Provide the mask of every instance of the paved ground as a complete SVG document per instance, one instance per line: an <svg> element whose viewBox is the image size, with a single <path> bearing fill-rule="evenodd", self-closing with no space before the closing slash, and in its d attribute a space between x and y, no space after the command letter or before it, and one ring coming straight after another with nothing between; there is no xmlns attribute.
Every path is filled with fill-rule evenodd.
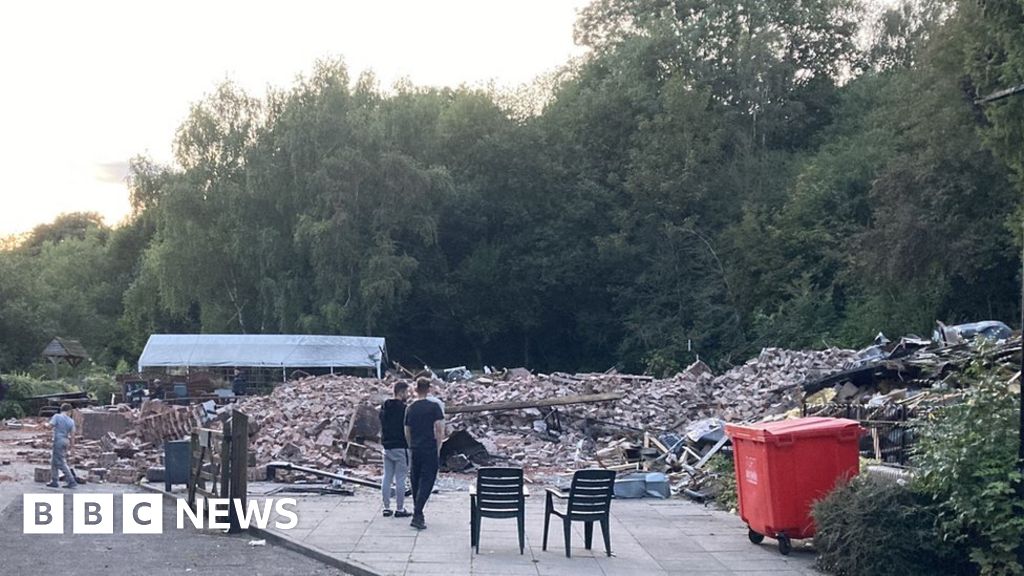
<svg viewBox="0 0 1024 576"><path fill-rule="evenodd" d="M468 575L472 574L588 576L599 575L658 575L679 574L717 576L735 575L798 576L821 575L813 570L814 552L798 547L788 558L780 555L772 539L758 546L748 542L746 526L735 516L681 500L614 500L611 533L613 558L605 558L598 528L594 528L594 551L584 550L582 525L575 525L571 560L565 558L560 526L553 517L547 552L540 549L543 531L543 501L540 489L528 500L526 526L527 549L524 555L519 554L514 520L483 520L480 555L473 554L469 544L469 498L465 492L434 494L427 507L428 529L420 533L408 525L408 519L382 518L378 497L365 488L353 496L297 496L299 524L295 529L276 532L309 548L349 561L377 573L410 576L423 574Z"/></svg>
<svg viewBox="0 0 1024 576"><path fill-rule="evenodd" d="M164 533L160 535L120 535L120 499L115 495L115 535L71 535L71 490L49 489L33 482L33 465L17 460L20 449L12 444L29 434L4 428L0 426L0 561L0 574L14 574L27 576L65 574L80 576L109 576L123 574L143 574L147 576L196 575L220 576L229 572L249 575L340 576L342 572L303 555L272 544L254 547L247 544L255 537L248 535L229 536L213 531L202 531L191 528L179 531L174 526L174 510L167 506L164 511ZM23 535L22 493L26 493L65 493L65 535ZM79 492L120 493L136 489L122 485L81 485ZM11 459L10 465L1 463Z"/></svg>
<svg viewBox="0 0 1024 576"><path fill-rule="evenodd" d="M582 526L574 525L572 559L565 558L560 527L553 518L548 551L541 551L543 524L543 491L537 487L527 504L526 553L519 555L514 520L484 519L480 555L473 554L469 545L468 498L466 491L435 494L427 508L428 530L420 532L408 526L408 519L383 518L377 493L360 487L355 496L308 496L280 493L274 497L294 496L298 502L299 527L275 533L306 550L350 563L356 572L413 576L422 574L467 575L659 575L677 574L718 576L821 576L813 570L814 552L798 547L788 558L780 555L771 539L759 546L748 543L745 526L736 516L680 500L614 500L611 528L613 558L605 558L598 528L593 551L584 550ZM0 467L0 573L35 575L66 573L81 575L142 574L157 576L174 574L219 575L229 570L255 575L333 575L342 573L305 555L274 545L249 547L250 535L228 536L210 531L173 528L174 513L166 509L164 535L22 535L22 492L48 491L31 481L32 466L19 460L12 445L3 441L15 440L23 434L0 429L0 457L15 460ZM88 485L80 491L117 492L134 489L118 485ZM252 484L252 496L282 485ZM70 533L71 498L65 498L67 529ZM118 507L115 528L120 527Z"/></svg>
<svg viewBox="0 0 1024 576"><path fill-rule="evenodd" d="M20 497L13 500L0 515L0 556L3 560L2 572L6 574L35 575L74 574L78 576L108 576L118 574L145 574L149 576L176 575L223 575L229 571L251 575L342 575L341 571L326 566L301 554L272 545L254 547L247 544L253 537L248 535L230 536L214 532L193 529L177 530L174 526L173 508L165 507L164 533L159 535L119 535L120 513L119 499L115 495L116 515L114 535L71 535L71 497L65 497L65 535L23 535L22 530L22 502ZM110 486L82 486L78 491L97 492L114 492ZM32 492L61 491L35 487Z"/></svg>

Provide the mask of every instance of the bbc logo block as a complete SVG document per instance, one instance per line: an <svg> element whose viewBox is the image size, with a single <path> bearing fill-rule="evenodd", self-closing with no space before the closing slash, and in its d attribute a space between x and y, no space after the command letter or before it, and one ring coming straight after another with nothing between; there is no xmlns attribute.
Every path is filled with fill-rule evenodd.
<svg viewBox="0 0 1024 576"><path fill-rule="evenodd" d="M123 494L122 499L122 532L126 534L161 534L163 530L163 496L159 494Z"/></svg>
<svg viewBox="0 0 1024 576"><path fill-rule="evenodd" d="M113 494L74 494L72 506L73 534L113 534L114 528L113 516L114 504Z"/></svg>
<svg viewBox="0 0 1024 576"><path fill-rule="evenodd" d="M276 512L277 517L273 523L275 528L285 530L294 528L299 522L295 509L297 504L294 498L270 499L240 499L212 498L208 500L197 498L194 510L183 498L176 501L176 528L180 530L189 525L197 529L229 529L229 519L237 523L240 528L247 529L252 525L265 530ZM72 534L114 534L116 512L114 493L77 493L72 495L71 518ZM124 534L162 534L164 527L164 507L163 496L159 494L126 494L121 495L120 531ZM23 494L23 533L28 534L65 534L64 494ZM209 510L208 518L203 509Z"/></svg>
<svg viewBox="0 0 1024 576"><path fill-rule="evenodd" d="M115 530L115 514L114 495L101 493L80 493L72 495L72 534L113 534ZM64 534L64 494L23 494L23 534ZM123 494L122 498L121 532L127 534L161 534L163 530L163 507L162 496L158 494Z"/></svg>
<svg viewBox="0 0 1024 576"><path fill-rule="evenodd" d="M24 510L23 515L23 534L64 534L64 501L63 494L23 494L23 501Z"/></svg>

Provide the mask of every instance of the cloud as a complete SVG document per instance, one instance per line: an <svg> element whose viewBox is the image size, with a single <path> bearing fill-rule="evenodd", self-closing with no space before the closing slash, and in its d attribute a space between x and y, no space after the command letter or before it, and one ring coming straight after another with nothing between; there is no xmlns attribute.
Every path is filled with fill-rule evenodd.
<svg viewBox="0 0 1024 576"><path fill-rule="evenodd" d="M129 162L125 161L118 161L116 162L97 163L94 165L95 175L95 179L104 183L123 184L128 175L129 169Z"/></svg>

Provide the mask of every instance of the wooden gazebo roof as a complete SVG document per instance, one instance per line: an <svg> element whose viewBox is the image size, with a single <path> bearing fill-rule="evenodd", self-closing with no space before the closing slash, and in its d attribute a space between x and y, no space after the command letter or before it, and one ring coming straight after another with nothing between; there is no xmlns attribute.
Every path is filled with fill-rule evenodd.
<svg viewBox="0 0 1024 576"><path fill-rule="evenodd" d="M42 355L54 364L62 360L75 367L84 360L90 358L87 352L80 342L74 340L55 337L45 348Z"/></svg>

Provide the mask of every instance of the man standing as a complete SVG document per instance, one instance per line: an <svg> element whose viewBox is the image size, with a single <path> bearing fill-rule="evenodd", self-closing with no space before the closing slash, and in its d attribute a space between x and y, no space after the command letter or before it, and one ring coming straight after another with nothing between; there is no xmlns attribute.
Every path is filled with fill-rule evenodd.
<svg viewBox="0 0 1024 576"><path fill-rule="evenodd" d="M232 382L232 391L235 396L243 396L247 394L247 388L248 384L244 375L240 369L236 368L235 367Z"/></svg>
<svg viewBox="0 0 1024 576"><path fill-rule="evenodd" d="M46 486L55 488L59 486L58 480L60 472L64 473L68 488L75 488L77 484L75 478L66 461L67 451L72 445L75 428L75 423L67 414L71 409L71 404L65 403L60 406L60 412L53 415L49 423L53 428L54 432L53 439L53 447L51 461L51 482Z"/></svg>
<svg viewBox="0 0 1024 576"><path fill-rule="evenodd" d="M382 481L383 513L385 517L393 515L396 519L412 515L404 509L405 487L410 458L404 426L407 399L409 395L409 384L403 381L398 381L394 385L392 398L385 401L381 408L379 415L381 426L381 440L384 450L384 476ZM396 502L396 509L393 514L390 505L390 497L393 482Z"/></svg>
<svg viewBox="0 0 1024 576"><path fill-rule="evenodd" d="M426 378L418 378L416 386L416 400L407 408L405 418L405 435L412 454L411 480L414 508L411 526L421 530L427 528L423 512L425 505L432 491L439 466L439 455L444 433L444 418L440 405L428 399L430 388L430 380Z"/></svg>

